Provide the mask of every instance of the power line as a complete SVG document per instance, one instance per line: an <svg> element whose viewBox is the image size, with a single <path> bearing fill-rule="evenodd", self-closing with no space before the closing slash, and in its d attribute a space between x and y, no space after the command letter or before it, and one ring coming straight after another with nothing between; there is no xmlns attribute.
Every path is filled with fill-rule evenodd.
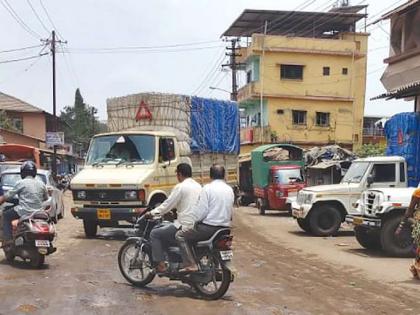
<svg viewBox="0 0 420 315"><path fill-rule="evenodd" d="M41 56L48 55L48 53L42 53L37 55L26 57L15 59L3 60L1 61L0 59L0 64L3 64L17 62L27 60L33 59L37 58Z"/></svg>
<svg viewBox="0 0 420 315"><path fill-rule="evenodd" d="M36 32L29 27L19 16L16 12L11 6L8 2L7 0L1 0L1 3L3 7L7 10L12 17L26 32L32 36L37 39L41 39L41 35Z"/></svg>
<svg viewBox="0 0 420 315"><path fill-rule="evenodd" d="M31 0L26 0L32 11L44 29L48 34L50 32L41 19L33 6L30 1Z"/></svg>
<svg viewBox="0 0 420 315"><path fill-rule="evenodd" d="M62 40L64 38L58 30L50 16L47 10L42 1L43 0L39 0L40 3L42 8L46 15L49 21L53 27L54 29Z"/></svg>
<svg viewBox="0 0 420 315"><path fill-rule="evenodd" d="M174 53L178 52L195 51L210 49L220 48L224 46L217 45L219 46L214 46L196 47L192 48L172 49L165 49L143 50L138 50L116 51L100 51L94 52L84 51L86 52L75 51L72 49L68 49L67 53L78 54L114 54L119 53L117 54L132 53L139 54L160 53Z"/></svg>
<svg viewBox="0 0 420 315"><path fill-rule="evenodd" d="M27 50L35 48L45 46L41 44L40 45L36 45L24 47L18 48L9 49L0 51L0 53L6 53L20 51Z"/></svg>

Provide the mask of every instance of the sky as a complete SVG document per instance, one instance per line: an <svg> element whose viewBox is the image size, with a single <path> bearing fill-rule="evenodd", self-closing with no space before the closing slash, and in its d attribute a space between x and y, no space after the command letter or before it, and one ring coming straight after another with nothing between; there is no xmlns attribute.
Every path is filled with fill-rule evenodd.
<svg viewBox="0 0 420 315"><path fill-rule="evenodd" d="M52 62L49 54L36 58L43 47L35 47L17 51L5 52L14 49L42 45L41 39L48 39L52 29L56 29L59 39L67 42L57 46L56 66L57 70L57 112L74 103L74 95L76 88L80 89L86 103L97 108L100 119L106 119L106 98L144 92L165 92L228 99L231 81L229 70L222 71L219 65L228 59L223 57L226 44L219 37L245 9L293 10L300 6L306 11L325 11L336 1L316 0L282 1L274 0L157 0L149 1L127 0L74 0L70 1L44 0L0 0L0 91L19 98L52 113ZM389 22L382 22L367 28L370 33L369 44L365 115L388 116L400 112L413 110L413 102L397 101L369 101L370 98L386 91L379 80L386 66L382 61L388 56L389 38ZM351 0L351 4L368 4L368 23L406 0ZM14 62L4 62L28 57L35 58ZM221 90L211 90L211 86L217 87ZM243 78L239 79L240 84L244 83ZM42 53L49 52L45 48Z"/></svg>

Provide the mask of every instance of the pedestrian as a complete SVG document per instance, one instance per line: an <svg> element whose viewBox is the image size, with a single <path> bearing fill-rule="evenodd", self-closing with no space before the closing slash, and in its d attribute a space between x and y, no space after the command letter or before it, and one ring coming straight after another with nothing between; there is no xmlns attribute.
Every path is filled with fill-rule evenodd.
<svg viewBox="0 0 420 315"><path fill-rule="evenodd" d="M402 220L395 233L399 237L404 229L410 228L410 223L413 227L411 234L413 239L413 248L415 251L415 258L413 263L410 267L410 271L415 279L420 279L420 188L417 188L413 193L409 206L405 212L404 216Z"/></svg>
<svg viewBox="0 0 420 315"><path fill-rule="evenodd" d="M180 247L183 259L184 267L180 272L193 272L198 270L198 268L191 250L191 244L197 242L209 239L216 231L222 228L230 227L232 218L232 213L234 202L234 194L233 190L225 181L225 170L223 166L215 164L210 169L210 173L211 183L204 186L200 194L199 199L196 205L190 209L191 213L190 217L194 218L195 226L182 226L180 230L176 233L176 238Z"/></svg>

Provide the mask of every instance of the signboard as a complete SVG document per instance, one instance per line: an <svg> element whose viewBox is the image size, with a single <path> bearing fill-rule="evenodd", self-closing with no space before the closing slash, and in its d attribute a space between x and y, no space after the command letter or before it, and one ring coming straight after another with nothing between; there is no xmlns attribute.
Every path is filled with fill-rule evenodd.
<svg viewBox="0 0 420 315"><path fill-rule="evenodd" d="M60 145L64 145L64 132L47 132L46 135L46 145L49 146Z"/></svg>
<svg viewBox="0 0 420 315"><path fill-rule="evenodd" d="M136 121L145 120L152 120L152 115L147 105L144 101L141 101L141 102L137 111L135 118Z"/></svg>

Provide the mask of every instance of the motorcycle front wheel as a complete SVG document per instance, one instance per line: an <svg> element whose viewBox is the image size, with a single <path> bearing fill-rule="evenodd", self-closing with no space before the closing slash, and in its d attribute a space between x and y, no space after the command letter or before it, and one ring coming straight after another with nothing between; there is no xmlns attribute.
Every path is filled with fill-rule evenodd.
<svg viewBox="0 0 420 315"><path fill-rule="evenodd" d="M221 259L218 255L209 253L205 253L200 256L198 260L202 271L207 273L210 277L210 281L200 282L196 282L193 284L195 288L204 299L211 300L216 300L222 297L227 291L230 285L232 277L231 271L222 263Z"/></svg>
<svg viewBox="0 0 420 315"><path fill-rule="evenodd" d="M137 244L137 240L127 240L121 248L118 255L118 262L120 271L125 279L132 284L138 287L143 287L150 283L154 279L155 275L154 270L152 266L152 262L151 253L145 246L142 247Z"/></svg>

